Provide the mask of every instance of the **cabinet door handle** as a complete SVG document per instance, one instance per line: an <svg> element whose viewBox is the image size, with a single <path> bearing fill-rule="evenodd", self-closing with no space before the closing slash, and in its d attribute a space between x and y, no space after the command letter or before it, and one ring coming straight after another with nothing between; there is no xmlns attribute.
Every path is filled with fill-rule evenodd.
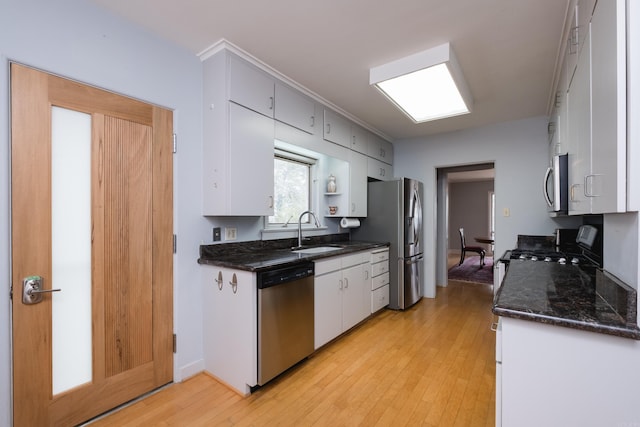
<svg viewBox="0 0 640 427"><path fill-rule="evenodd" d="M348 287L348 280L346 277L344 280L345 285L344 286L345 289L349 288Z"/></svg>
<svg viewBox="0 0 640 427"><path fill-rule="evenodd" d="M356 208L356 207L355 203L352 203L352 207L351 211L354 212L355 212Z"/></svg>
<svg viewBox="0 0 640 427"><path fill-rule="evenodd" d="M497 322L493 322L490 327L490 330L494 332L496 332L498 329L498 324Z"/></svg>
<svg viewBox="0 0 640 427"><path fill-rule="evenodd" d="M217 284L219 290L222 290L223 284L223 280L222 271L219 271L218 275L216 279L214 279Z"/></svg>
<svg viewBox="0 0 640 427"><path fill-rule="evenodd" d="M315 125L315 116L310 116L310 127L314 127Z"/></svg>
<svg viewBox="0 0 640 427"><path fill-rule="evenodd" d="M269 200L270 200L269 204L269 208L273 208L274 206L274 196L269 196Z"/></svg>
<svg viewBox="0 0 640 427"><path fill-rule="evenodd" d="M602 174L589 174L584 177L584 193L585 197L601 197L601 194L594 194L593 191L593 186L594 180L596 176L602 176ZM590 183L591 185L588 184Z"/></svg>
<svg viewBox="0 0 640 427"><path fill-rule="evenodd" d="M339 289L342 290L343 288L343 281L341 278L339 281Z"/></svg>
<svg viewBox="0 0 640 427"><path fill-rule="evenodd" d="M330 123L327 123L326 126L327 134L330 134L331 130L330 125Z"/></svg>
<svg viewBox="0 0 640 427"><path fill-rule="evenodd" d="M232 280L228 283L231 285L233 293L236 294L237 292L237 288L238 284L237 281L237 277L235 273L234 273L232 277Z"/></svg>
<svg viewBox="0 0 640 427"><path fill-rule="evenodd" d="M578 36L579 27L578 26L574 27L570 30L570 35L568 40L569 48L569 53L572 54L576 54L578 50L577 48L578 44L579 37Z"/></svg>
<svg viewBox="0 0 640 427"><path fill-rule="evenodd" d="M269 109L272 110L274 109L274 97L272 96L268 98L270 98L270 104Z"/></svg>

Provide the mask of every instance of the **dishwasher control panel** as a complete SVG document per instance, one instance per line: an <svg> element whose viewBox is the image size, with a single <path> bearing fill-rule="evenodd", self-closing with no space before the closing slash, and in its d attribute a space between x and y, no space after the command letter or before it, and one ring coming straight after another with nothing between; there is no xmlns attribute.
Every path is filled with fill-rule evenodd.
<svg viewBox="0 0 640 427"><path fill-rule="evenodd" d="M258 289L263 289L283 283L296 280L314 275L314 262L306 262L301 264L297 264L287 267L273 269L258 273L257 278L257 285Z"/></svg>

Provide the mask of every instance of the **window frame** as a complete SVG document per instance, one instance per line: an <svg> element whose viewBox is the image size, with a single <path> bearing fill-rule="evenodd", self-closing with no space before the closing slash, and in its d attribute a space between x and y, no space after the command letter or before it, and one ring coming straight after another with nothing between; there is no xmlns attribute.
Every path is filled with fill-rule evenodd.
<svg viewBox="0 0 640 427"><path fill-rule="evenodd" d="M278 148L274 149L274 168L276 159L279 159L308 166L308 209L316 213L318 204L317 200L316 178L320 160L313 157ZM271 222L270 219L273 216L264 216L264 228L267 230L278 230L282 231L291 230L297 230L298 217L291 217L288 222ZM311 218L308 214L303 220L302 227L305 228L313 226L310 222ZM276 199L275 184L274 179L274 204ZM290 225L295 223L295 228Z"/></svg>

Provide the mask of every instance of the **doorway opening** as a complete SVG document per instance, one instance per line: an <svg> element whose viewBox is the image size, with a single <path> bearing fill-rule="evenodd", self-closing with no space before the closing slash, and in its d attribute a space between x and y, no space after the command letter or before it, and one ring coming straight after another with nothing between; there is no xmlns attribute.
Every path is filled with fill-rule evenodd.
<svg viewBox="0 0 640 427"><path fill-rule="evenodd" d="M448 286L448 269L459 264L461 260L461 242L459 229L463 228L467 246L478 246L485 250L485 264L491 264L493 259L493 244L486 242L494 240L495 234L495 195L494 190L495 170L494 163L482 163L469 165L437 168L437 205L436 286ZM480 267L479 254L467 252L469 256L478 255L478 267Z"/></svg>

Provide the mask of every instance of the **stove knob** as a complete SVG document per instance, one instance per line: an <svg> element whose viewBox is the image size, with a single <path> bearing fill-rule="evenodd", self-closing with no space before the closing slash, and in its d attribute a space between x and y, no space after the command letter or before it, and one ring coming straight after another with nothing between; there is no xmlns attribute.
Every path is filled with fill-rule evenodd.
<svg viewBox="0 0 640 427"><path fill-rule="evenodd" d="M546 262L550 262L552 261L551 257L548 256L544 258L545 263Z"/></svg>
<svg viewBox="0 0 640 427"><path fill-rule="evenodd" d="M558 259L558 263L561 264L566 264L566 258L562 257Z"/></svg>
<svg viewBox="0 0 640 427"><path fill-rule="evenodd" d="M519 259L524 259L522 260L526 259L526 256L523 254L521 254L519 257Z"/></svg>
<svg viewBox="0 0 640 427"><path fill-rule="evenodd" d="M574 265L578 265L579 263L580 262L578 258L574 257L573 259L572 257L571 263Z"/></svg>
<svg viewBox="0 0 640 427"><path fill-rule="evenodd" d="M537 261L538 259L538 257L534 255L534 256L531 257L532 262L533 261Z"/></svg>

